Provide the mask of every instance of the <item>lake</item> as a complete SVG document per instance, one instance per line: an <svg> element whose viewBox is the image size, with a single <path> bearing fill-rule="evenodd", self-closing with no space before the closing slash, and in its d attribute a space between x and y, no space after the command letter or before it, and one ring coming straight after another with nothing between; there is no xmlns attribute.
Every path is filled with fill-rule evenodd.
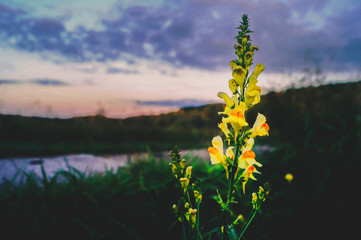
<svg viewBox="0 0 361 240"><path fill-rule="evenodd" d="M147 159L149 154L150 153L133 153L131 154L107 155L77 154L57 156L53 157L34 158L24 158L2 159L0 161L0 183L4 182L4 178L11 180L17 173L20 170L27 173L34 173L38 176L42 176L41 169L41 164L43 164L46 174L51 178L58 170L63 169L67 170L69 165L83 172L88 173L96 172L100 173L105 172L106 169L111 169L115 170L119 167L125 166L133 161L136 161L140 159ZM188 155L191 157L199 156L201 158L205 159L209 158L208 151L205 149L201 149L197 150L190 150L182 151L182 156ZM170 159L168 150L163 152L158 152L152 153L153 157L159 158ZM26 176L23 172L16 178L15 182L19 182Z"/></svg>
<svg viewBox="0 0 361 240"><path fill-rule="evenodd" d="M143 159L148 159L150 153L133 153L131 154L107 155L77 154L57 156L53 157L33 158L24 158L2 159L0 161L0 183L4 182L4 178L11 180L21 169L21 173L16 177L15 182L21 182L25 177L24 172L29 173L33 173L38 176L42 176L41 169L41 165L42 163L48 177L52 177L58 170L62 169L67 170L69 165L87 174L94 172L101 173L106 171L106 169L112 169L115 171L118 167L122 167L132 163L131 162ZM209 159L209 154L207 149L197 149L195 150L187 150L181 151L182 157L188 156L189 158L198 157L201 159ZM253 147L255 152L259 157L262 154L273 150L273 147L266 145L258 145ZM156 158L170 159L168 150L161 152L157 152L151 154Z"/></svg>

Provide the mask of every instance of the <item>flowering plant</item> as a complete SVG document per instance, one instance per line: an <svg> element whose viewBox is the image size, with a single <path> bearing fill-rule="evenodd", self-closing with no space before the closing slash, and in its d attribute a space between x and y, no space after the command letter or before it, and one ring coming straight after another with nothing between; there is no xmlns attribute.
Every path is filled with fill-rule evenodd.
<svg viewBox="0 0 361 240"><path fill-rule="evenodd" d="M210 160L212 164L219 164L224 168L226 180L228 184L227 196L221 196L217 189L217 194L215 198L222 210L223 214L223 224L218 228L222 239L229 239L231 231L235 231L238 226L244 224L238 239L242 239L241 238L258 211L259 212L263 202L268 198L270 189L267 183L259 187L258 192L251 193L251 203L253 207L251 218L246 222L241 214L235 214L234 207L237 203L236 198L236 192L241 192L246 195L246 187L249 180L256 180L256 174L260 174L259 168L263 165L257 161L255 153L252 149L254 145L255 138L268 135L269 129L265 116L259 113L252 127L251 128L246 119L247 111L260 102L261 87L257 85L258 81L258 77L265 69L264 65L260 63L255 66L254 70L250 75L250 68L253 63L254 52L260 49L251 43L248 15L243 15L238 34L235 38L238 42L234 47L238 59L230 61L230 65L232 72L232 79L227 83L232 94L231 98L227 93L220 92L216 95L225 101L225 110L219 113L223 115L221 123L217 126L223 131L225 141L221 136L217 136L212 139L212 146L207 149L210 155ZM197 183L190 184L192 166L187 167L184 159L182 160L178 151L171 152L172 162L170 165L174 176L179 179L180 187L183 189L184 195L177 204L172 206L180 222L189 224L190 233L191 239L202 239L199 224L199 207L202 200L202 195ZM224 145L228 146L224 152Z"/></svg>

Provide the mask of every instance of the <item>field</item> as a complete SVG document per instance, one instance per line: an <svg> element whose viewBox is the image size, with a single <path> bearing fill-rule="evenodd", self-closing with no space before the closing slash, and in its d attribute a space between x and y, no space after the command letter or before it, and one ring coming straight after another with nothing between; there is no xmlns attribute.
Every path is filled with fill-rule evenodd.
<svg viewBox="0 0 361 240"><path fill-rule="evenodd" d="M264 96L261 102L248 115L254 119L258 111L266 115L271 128L270 137L262 139L261 144L274 147L273 151L259 156L258 160L263 163L262 174L250 188L249 198L244 197L240 203L240 212L249 219L251 192L266 181L270 182L272 199L266 202L261 215L257 215L246 235L246 239L345 239L357 232L359 201L357 197L360 182L361 138L361 82L299 89L291 89L281 93L272 92ZM45 174L39 179L30 174L25 182L17 185L8 180L0 186L0 222L2 239L103 239L182 239L182 228L175 218L171 207L180 196L168 165L170 159L159 159L151 156L146 159L139 159L129 166L108 171L103 174L86 175L70 166L50 178ZM181 150L192 147L209 146L210 139L219 133L216 124L219 119L218 112L222 105L210 105L198 108L188 108L166 115L117 120L98 116L65 120L30 118L15 116L0 116L0 143L2 156L45 155L69 152L85 152L98 153L107 152L169 149L174 145L179 145ZM217 204L213 198L224 183L222 168L210 165L208 161L189 156L193 169L192 176L200 178L204 198L201 208L201 221L205 228L203 232L211 232L217 223L220 213ZM285 173L292 173L295 179L289 183L284 179Z"/></svg>

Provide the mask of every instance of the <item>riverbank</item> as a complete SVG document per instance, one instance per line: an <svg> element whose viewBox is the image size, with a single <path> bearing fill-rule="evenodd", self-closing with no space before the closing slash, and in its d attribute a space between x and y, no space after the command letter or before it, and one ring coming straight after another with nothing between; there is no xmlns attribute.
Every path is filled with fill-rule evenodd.
<svg viewBox="0 0 361 240"><path fill-rule="evenodd" d="M124 119L110 119L100 115L67 119L50 119L35 117L28 117L5 115L0 115L0 158L9 157L43 156L86 153L91 154L117 154L148 151L165 151L177 146L183 149L193 149L210 147L210 140L221 132L217 125L223 117L217 113L224 111L224 106L220 104L211 104L207 106L183 108L178 111L157 116L142 116ZM339 140L343 132L356 131L355 135L361 135L359 128L361 112L361 82L337 84L315 87L310 87L299 89L291 89L281 92L270 92L262 97L262 101L247 113L247 119L252 123L259 112L264 114L270 127L270 136L259 140L264 144L276 144L293 141L302 141L312 136L317 138L320 145L324 142L335 142ZM330 132L338 132L335 134L327 134ZM333 131L339 129L343 131Z"/></svg>

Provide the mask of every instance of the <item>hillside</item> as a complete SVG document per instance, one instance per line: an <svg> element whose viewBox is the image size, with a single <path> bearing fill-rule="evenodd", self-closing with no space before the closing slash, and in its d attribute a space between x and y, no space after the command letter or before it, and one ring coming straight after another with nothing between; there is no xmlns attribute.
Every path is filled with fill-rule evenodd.
<svg viewBox="0 0 361 240"><path fill-rule="evenodd" d="M221 117L218 112L223 110L222 104L212 104L207 106L186 108L170 113L157 116L143 116L124 119L109 119L101 115L66 119L51 119L35 117L27 117L7 115L0 115L0 157L13 156L48 155L57 154L86 152L93 153L117 153L134 151L155 150L168 150L176 144L182 148L195 148L207 146L211 138L220 133L217 124ZM261 103L256 106L248 113L247 117L251 123L258 112L265 114L271 127L270 137L261 139L267 143L275 143L291 141L303 141L311 137L321 145L330 142L345 138L345 136L356 138L360 137L361 99L361 82L356 82L298 89L291 89L281 92L271 92L263 96ZM354 131L350 136L349 131Z"/></svg>

